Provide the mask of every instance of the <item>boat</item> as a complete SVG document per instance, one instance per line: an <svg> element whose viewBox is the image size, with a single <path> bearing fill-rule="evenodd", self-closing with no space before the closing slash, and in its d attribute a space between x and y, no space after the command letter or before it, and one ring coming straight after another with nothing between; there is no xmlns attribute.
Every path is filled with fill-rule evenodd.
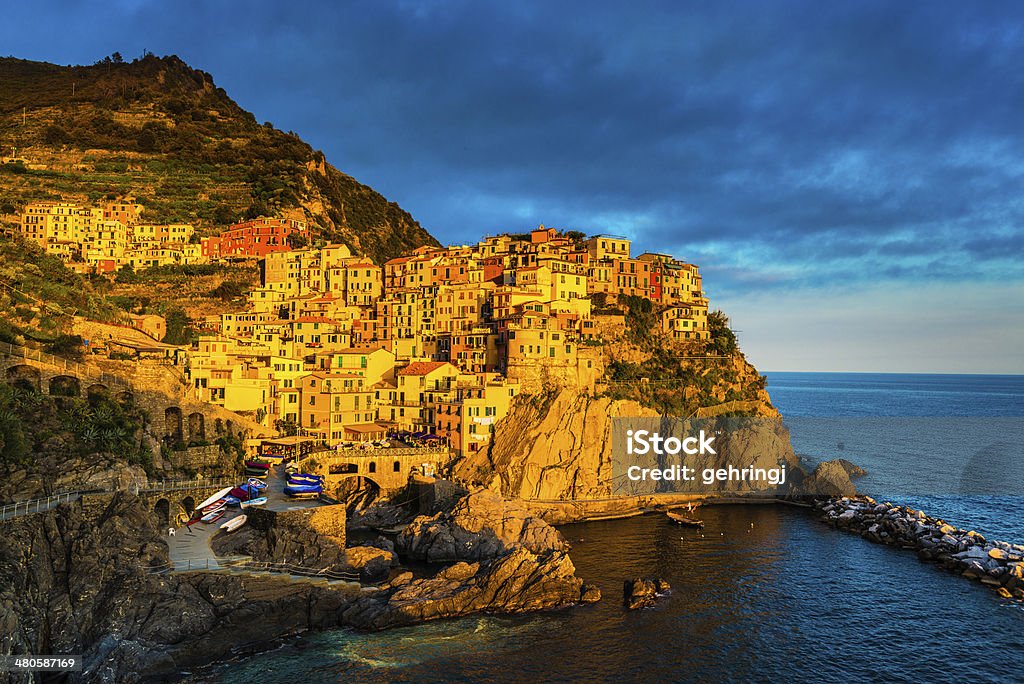
<svg viewBox="0 0 1024 684"><path fill-rule="evenodd" d="M704 524L703 521L686 517L680 514L670 511L666 511L666 515L669 519L678 524L681 525L699 528L703 528Z"/></svg>
<svg viewBox="0 0 1024 684"><path fill-rule="evenodd" d="M226 507L227 503L227 499L221 499L216 501L209 505L199 509L203 514L206 514L221 510Z"/></svg>
<svg viewBox="0 0 1024 684"><path fill-rule="evenodd" d="M232 496L228 496L225 500L226 505L234 507L239 505L242 500L238 497Z"/></svg>
<svg viewBox="0 0 1024 684"><path fill-rule="evenodd" d="M288 477L288 484L322 484L323 478L319 476L312 475L301 473L297 473Z"/></svg>
<svg viewBox="0 0 1024 684"><path fill-rule="evenodd" d="M251 469L265 470L269 470L272 464L266 461L247 460L245 463L246 468Z"/></svg>
<svg viewBox="0 0 1024 684"><path fill-rule="evenodd" d="M262 496L250 500L241 502L240 506L243 508L247 508L253 506L261 506L266 504L268 500L266 496Z"/></svg>
<svg viewBox="0 0 1024 684"><path fill-rule="evenodd" d="M221 499L229 494L234 487L226 487L202 502L196 506L196 510L200 510Z"/></svg>
<svg viewBox="0 0 1024 684"><path fill-rule="evenodd" d="M284 493L289 496L293 497L308 496L319 496L323 489L322 484L290 484L284 487Z"/></svg>
<svg viewBox="0 0 1024 684"><path fill-rule="evenodd" d="M201 522L206 524L210 524L216 521L224 515L225 511L223 508L220 509L205 515L201 518Z"/></svg>
<svg viewBox="0 0 1024 684"><path fill-rule="evenodd" d="M245 524L247 520L247 516L244 513L231 519L221 525L220 529L226 532L233 532Z"/></svg>
<svg viewBox="0 0 1024 684"><path fill-rule="evenodd" d="M254 487L259 490L261 490L267 487L267 483L262 480L258 478L253 477L248 479L247 483L249 486Z"/></svg>
<svg viewBox="0 0 1024 684"><path fill-rule="evenodd" d="M245 475L250 478L256 479L261 478L267 478L269 471L264 470L245 468Z"/></svg>

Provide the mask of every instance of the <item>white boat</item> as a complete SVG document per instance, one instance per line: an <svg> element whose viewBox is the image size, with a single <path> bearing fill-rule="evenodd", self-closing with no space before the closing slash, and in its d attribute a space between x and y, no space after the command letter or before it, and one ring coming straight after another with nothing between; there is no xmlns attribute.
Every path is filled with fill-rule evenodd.
<svg viewBox="0 0 1024 684"><path fill-rule="evenodd" d="M266 504L268 500L266 496L262 496L245 502L241 502L240 506L243 508L247 508L251 506L261 506Z"/></svg>
<svg viewBox="0 0 1024 684"><path fill-rule="evenodd" d="M201 510L207 506L229 495L233 487L226 487L202 502L194 508L197 510Z"/></svg>
<svg viewBox="0 0 1024 684"><path fill-rule="evenodd" d="M247 520L247 516L243 514L231 519L221 525L220 529L226 532L233 532L245 524Z"/></svg>

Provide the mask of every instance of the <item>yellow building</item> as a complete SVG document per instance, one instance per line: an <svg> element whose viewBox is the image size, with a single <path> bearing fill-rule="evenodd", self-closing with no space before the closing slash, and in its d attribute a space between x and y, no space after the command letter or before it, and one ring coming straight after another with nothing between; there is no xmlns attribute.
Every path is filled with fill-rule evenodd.
<svg viewBox="0 0 1024 684"><path fill-rule="evenodd" d="M627 238L618 236L602 235L597 235L584 241L584 245L589 253L592 260L619 259L629 259L631 241Z"/></svg>

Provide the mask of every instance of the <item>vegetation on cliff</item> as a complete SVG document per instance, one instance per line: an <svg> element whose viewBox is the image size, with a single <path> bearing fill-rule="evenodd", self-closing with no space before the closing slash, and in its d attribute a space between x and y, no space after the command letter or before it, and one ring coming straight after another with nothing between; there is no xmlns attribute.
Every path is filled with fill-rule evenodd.
<svg viewBox="0 0 1024 684"><path fill-rule="evenodd" d="M46 343L54 343L66 328L71 316L82 315L96 320L107 321L117 319L117 308L104 298L101 285L68 269L58 257L46 254L36 245L17 237L0 239L0 342L23 343L26 339Z"/></svg>
<svg viewBox="0 0 1024 684"><path fill-rule="evenodd" d="M192 68L176 56L159 58L149 54L130 62L109 58L91 66L64 66L0 57L0 141L5 157L15 148L19 162L0 165L0 213L11 214L28 201L61 199L88 202L132 194L145 206L147 222L191 222L205 235L238 220L266 215L306 219L322 239L344 243L380 261L425 244L438 244L408 213L373 190L328 164L324 156L294 133L281 131L269 123L260 124L213 82L212 75Z"/></svg>
<svg viewBox="0 0 1024 684"><path fill-rule="evenodd" d="M145 418L140 411L129 404L116 401L105 394L90 394L87 398L44 395L22 383L0 385L0 464L8 469L19 467L31 469L53 456L62 461L75 457L115 454L130 465L151 466L152 455L140 438Z"/></svg>

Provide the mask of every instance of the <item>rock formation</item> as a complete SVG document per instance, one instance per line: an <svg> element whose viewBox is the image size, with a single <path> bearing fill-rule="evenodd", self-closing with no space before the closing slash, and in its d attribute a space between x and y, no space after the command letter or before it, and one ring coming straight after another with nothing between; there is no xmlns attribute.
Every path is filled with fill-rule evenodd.
<svg viewBox="0 0 1024 684"><path fill-rule="evenodd" d="M501 557L481 563L457 563L441 571L434 578L413 580L410 575L396 578L397 586L391 591L362 599L346 610L343 616L347 624L368 629L378 629L479 612L511 613L542 610L595 601L600 598L600 592L594 586L586 586L575 574L575 567L566 552L555 552L540 556L520 547Z"/></svg>
<svg viewBox="0 0 1024 684"><path fill-rule="evenodd" d="M528 500L560 500L604 498L619 492L613 491L613 420L617 418L658 418L657 412L634 401L595 397L582 391L560 390L551 394L518 398L508 416L497 423L491 450L469 455L455 466L455 478L485 485L507 497ZM771 416L748 421L741 429L731 429L730 418L704 419L704 425L724 425L723 449L704 465L716 468L728 466L766 468L785 463L792 476L801 479L799 461L793 453L788 433L779 421ZM714 492L715 486L690 490Z"/></svg>
<svg viewBox="0 0 1024 684"><path fill-rule="evenodd" d="M624 581L624 602L628 609L632 610L654 606L659 598L666 596L671 590L669 583L662 579L651 579L637 578Z"/></svg>
<svg viewBox="0 0 1024 684"><path fill-rule="evenodd" d="M451 511L431 516L419 516L398 536L395 549L401 554L427 562L474 561L496 558L515 548L523 548L537 555L568 550L568 545L557 530L525 509L489 490L478 489L459 500Z"/></svg>
<svg viewBox="0 0 1024 684"><path fill-rule="evenodd" d="M819 502L818 507L824 521L846 531L858 534L870 541L916 550L922 560L934 562L945 569L990 586L1005 598L1024 599L1024 545L988 540L977 532L960 529L927 515L922 511L889 503L879 503L869 497L845 497Z"/></svg>

